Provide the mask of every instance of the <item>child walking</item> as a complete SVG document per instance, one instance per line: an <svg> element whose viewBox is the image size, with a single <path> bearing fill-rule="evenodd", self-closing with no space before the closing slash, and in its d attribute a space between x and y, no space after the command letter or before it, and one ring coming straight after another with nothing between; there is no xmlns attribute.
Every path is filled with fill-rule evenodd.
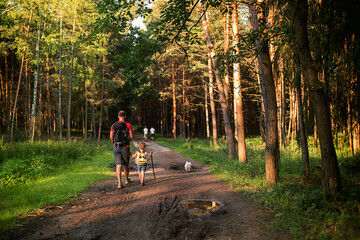
<svg viewBox="0 0 360 240"><path fill-rule="evenodd" d="M145 142L141 141L140 143L139 141L139 150L138 150L131 156L134 158L136 158L135 162L137 166L137 170L139 175L139 180L142 186L146 185L145 184L144 180L145 178L145 174L147 166L147 156L151 157L152 155L152 151L149 152L149 153L145 150L146 146Z"/></svg>

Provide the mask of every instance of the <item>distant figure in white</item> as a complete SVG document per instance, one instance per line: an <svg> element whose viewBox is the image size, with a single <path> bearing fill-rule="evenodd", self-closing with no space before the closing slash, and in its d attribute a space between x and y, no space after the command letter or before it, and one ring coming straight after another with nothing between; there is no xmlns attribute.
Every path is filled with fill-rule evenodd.
<svg viewBox="0 0 360 240"><path fill-rule="evenodd" d="M186 172L191 172L192 168L191 164L192 166L191 162L187 161L186 160L185 167L184 165L185 169Z"/></svg>

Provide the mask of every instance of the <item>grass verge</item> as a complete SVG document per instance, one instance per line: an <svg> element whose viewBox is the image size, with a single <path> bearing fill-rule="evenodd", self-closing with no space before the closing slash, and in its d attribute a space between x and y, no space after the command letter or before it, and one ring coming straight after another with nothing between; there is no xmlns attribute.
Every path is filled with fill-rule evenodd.
<svg viewBox="0 0 360 240"><path fill-rule="evenodd" d="M350 158L348 148L337 149L337 154L342 178L343 190L337 199L328 199L320 186L321 166L320 150L316 149L313 145L309 145L310 162L312 171L311 177L306 179L303 175L303 166L301 160L301 152L298 147L281 149L281 157L279 166L280 180L276 186L267 186L265 175L265 147L259 138L250 138L246 139L248 163L241 163L227 158L227 145L224 139L219 140L219 146L213 146L210 139L187 140L179 138L175 141L171 139L158 137L156 142L172 149L186 156L205 164L211 165L210 171L217 176L218 180L225 182L238 191L243 192L246 196L262 206L272 209L275 215L272 225L274 230L286 229L291 233L294 239L360 239L360 155Z"/></svg>
<svg viewBox="0 0 360 240"><path fill-rule="evenodd" d="M111 176L113 170L107 167L113 162L113 155L111 150L111 146L107 141L99 143L68 143L50 142L24 143L16 145L12 145L2 146L2 153L5 153L8 159L4 158L1 163L1 177L0 181L2 184L0 190L0 229L10 228L16 226L18 220L25 216L30 212L41 212L41 208L50 204L58 204L62 202L67 201L89 187L94 182ZM34 158L37 162L36 167L26 164L34 162ZM3 168L3 166L20 166L21 167L13 168ZM24 147L27 151L21 151ZM65 158L59 157L65 154Z"/></svg>

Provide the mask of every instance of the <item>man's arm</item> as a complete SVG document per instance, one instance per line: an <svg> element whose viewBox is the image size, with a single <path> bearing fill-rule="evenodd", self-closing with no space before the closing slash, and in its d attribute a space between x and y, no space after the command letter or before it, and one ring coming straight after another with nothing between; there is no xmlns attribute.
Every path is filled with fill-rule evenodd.
<svg viewBox="0 0 360 240"><path fill-rule="evenodd" d="M110 131L110 139L112 143L113 141L113 131Z"/></svg>
<svg viewBox="0 0 360 240"><path fill-rule="evenodd" d="M132 141L133 137L133 131L131 131L133 130L129 131L129 135L130 135L129 141Z"/></svg>

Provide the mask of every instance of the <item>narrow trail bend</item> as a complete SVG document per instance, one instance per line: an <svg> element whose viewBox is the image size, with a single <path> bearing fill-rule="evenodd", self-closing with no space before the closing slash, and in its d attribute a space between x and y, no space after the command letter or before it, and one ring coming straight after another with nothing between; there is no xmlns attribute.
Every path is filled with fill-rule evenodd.
<svg viewBox="0 0 360 240"><path fill-rule="evenodd" d="M96 183L87 191L83 193L74 201L59 208L54 209L32 220L27 224L6 235L4 239L135 239L189 239L280 239L289 239L288 235L284 233L277 233L269 231L269 222L271 217L252 205L239 193L232 190L225 184L218 182L214 176L209 173L209 167L198 163L175 152L151 141L147 141L147 150L153 150L156 180L154 180L152 169L148 167L145 178L146 186L141 186L138 182L138 178L133 161L131 165L130 176L132 181L122 189L116 189L116 180L115 173L112 179ZM197 215L184 208L184 202L192 199L216 201L224 205L216 211ZM185 161L191 161L194 168L191 173L185 173L184 168ZM136 147L141 136L136 133L134 141Z"/></svg>

